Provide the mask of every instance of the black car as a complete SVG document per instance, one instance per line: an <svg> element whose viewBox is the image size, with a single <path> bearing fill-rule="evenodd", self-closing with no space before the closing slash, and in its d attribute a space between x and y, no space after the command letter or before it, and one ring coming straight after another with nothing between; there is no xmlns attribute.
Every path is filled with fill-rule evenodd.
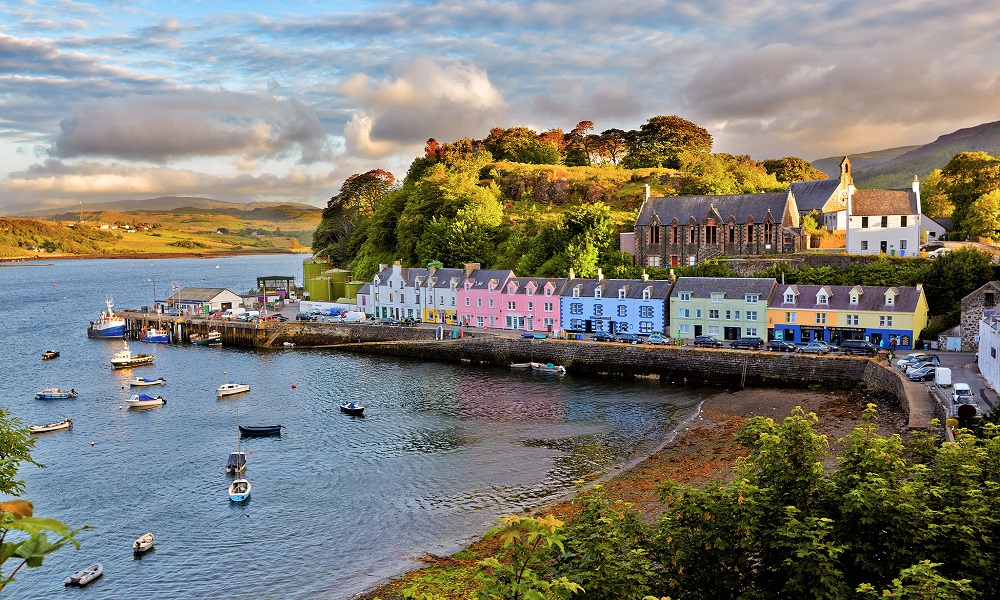
<svg viewBox="0 0 1000 600"><path fill-rule="evenodd" d="M694 344L696 347L723 348L723 342L711 336L696 336L694 340Z"/></svg>
<svg viewBox="0 0 1000 600"><path fill-rule="evenodd" d="M750 349L759 350L765 345L762 339L755 337L742 337L733 341L728 345L733 349Z"/></svg>
<svg viewBox="0 0 1000 600"><path fill-rule="evenodd" d="M298 313L295 317L295 321L303 321L308 322L316 320L314 316L307 313Z"/></svg>
<svg viewBox="0 0 1000 600"><path fill-rule="evenodd" d="M383 317L377 322L382 325L398 326L401 322L396 319L391 317Z"/></svg>
<svg viewBox="0 0 1000 600"><path fill-rule="evenodd" d="M402 326L414 327L418 325L418 321L412 317L408 317L403 319L398 323Z"/></svg>
<svg viewBox="0 0 1000 600"><path fill-rule="evenodd" d="M928 367L916 370L907 376L910 381L931 381L935 379L935 373L936 369L933 365Z"/></svg>
<svg viewBox="0 0 1000 600"><path fill-rule="evenodd" d="M592 340L600 342L612 342L616 341L616 337L613 334L605 332L597 332L592 336Z"/></svg>
<svg viewBox="0 0 1000 600"><path fill-rule="evenodd" d="M639 343L642 341L637 334L631 333L623 333L619 335L619 342L624 343Z"/></svg>
<svg viewBox="0 0 1000 600"><path fill-rule="evenodd" d="M789 352L796 352L796 344L783 340L773 339L768 341L766 345L768 351Z"/></svg>

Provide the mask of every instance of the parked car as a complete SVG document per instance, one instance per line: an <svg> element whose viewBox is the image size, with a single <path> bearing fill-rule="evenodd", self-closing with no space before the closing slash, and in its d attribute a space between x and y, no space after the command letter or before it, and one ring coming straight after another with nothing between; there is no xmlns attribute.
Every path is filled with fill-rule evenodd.
<svg viewBox="0 0 1000 600"><path fill-rule="evenodd" d="M742 337L729 343L730 348L735 349L749 349L760 350L764 345L762 338L753 337Z"/></svg>
<svg viewBox="0 0 1000 600"><path fill-rule="evenodd" d="M661 334L657 333L653 333L648 336L646 343L649 344L653 344L664 345L669 343L669 341L666 337Z"/></svg>
<svg viewBox="0 0 1000 600"><path fill-rule="evenodd" d="M405 326L414 327L418 325L419 321L411 317L403 318L399 323L401 326Z"/></svg>
<svg viewBox="0 0 1000 600"><path fill-rule="evenodd" d="M694 344L696 347L723 348L723 342L712 336L696 336L694 340Z"/></svg>
<svg viewBox="0 0 1000 600"><path fill-rule="evenodd" d="M797 347L794 343L783 340L773 339L767 342L766 346L768 351L787 352L792 352L796 351Z"/></svg>
<svg viewBox="0 0 1000 600"><path fill-rule="evenodd" d="M920 249L924 251L929 251L945 247L944 246L944 242L939 240L933 240L925 243L920 246Z"/></svg>
<svg viewBox="0 0 1000 600"><path fill-rule="evenodd" d="M316 320L316 317L307 313L298 313L295 318L296 321L300 321L307 322Z"/></svg>
<svg viewBox="0 0 1000 600"><path fill-rule="evenodd" d="M936 367L940 365L940 362L936 360L925 360L907 366L905 370L905 374L908 375L914 371L921 369L925 367Z"/></svg>
<svg viewBox="0 0 1000 600"><path fill-rule="evenodd" d="M796 347L796 352L803 353L828 354L831 350L829 345L823 342L816 341L814 340L803 346Z"/></svg>
<svg viewBox="0 0 1000 600"><path fill-rule="evenodd" d="M907 375L910 381L929 381L935 379L936 367L932 366L927 366L916 370L915 370Z"/></svg>
<svg viewBox="0 0 1000 600"><path fill-rule="evenodd" d="M896 366L902 370L904 370L908 365L918 361L926 357L926 353L911 353L906 355L900 359L896 361Z"/></svg>
<svg viewBox="0 0 1000 600"><path fill-rule="evenodd" d="M874 356L878 354L878 350L872 343L862 340L845 340L840 344L841 351L846 354L854 354L870 356Z"/></svg>
<svg viewBox="0 0 1000 600"><path fill-rule="evenodd" d="M401 322L394 318L390 317L383 317L376 322L380 324L384 325L397 326Z"/></svg>
<svg viewBox="0 0 1000 600"><path fill-rule="evenodd" d="M616 335L606 332L601 331L596 333L592 337L592 341L603 342L616 342Z"/></svg>
<svg viewBox="0 0 1000 600"><path fill-rule="evenodd" d="M641 342L641 340L637 334L633 333L626 332L619 335L619 342L623 343L627 343L636 344Z"/></svg>

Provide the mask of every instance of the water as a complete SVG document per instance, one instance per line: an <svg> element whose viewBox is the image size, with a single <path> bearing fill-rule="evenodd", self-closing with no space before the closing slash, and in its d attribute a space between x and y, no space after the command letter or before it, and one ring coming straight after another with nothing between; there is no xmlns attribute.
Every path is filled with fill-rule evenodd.
<svg viewBox="0 0 1000 600"><path fill-rule="evenodd" d="M257 275L301 275L301 256L256 256L221 259L87 260L0 267L0 362L0 403L28 426L73 417L73 430L39 435L33 457L48 468L22 467L21 474L37 515L56 518L72 526L93 526L79 535L81 550L63 549L47 558L40 569L23 569L3 598L49 598L64 593L62 579L97 560L105 565L104 577L78 593L105 598L349 598L415 565L413 558L425 553L451 554L481 535L499 517L543 504L572 490L574 480L611 469L658 445L697 406L701 394L644 381L630 382L545 376L536 373L370 357L301 348L259 351L131 342L132 350L155 354L155 365L113 372L108 361L121 342L87 339L85 331L111 294L118 309L151 304L154 278L158 299L168 295L170 286L226 287L239 293L255 286ZM285 424L281 437L244 440L253 497L244 506L229 503L224 461L237 444L237 405L244 425ZM168 400L164 408L122 409L130 377L166 377L167 385L143 389ZM231 379L251 384L252 392L218 401L213 389ZM34 401L33 392L52 386L76 389L79 399ZM130 554L133 540L149 530L156 535L156 549L138 561ZM363 400L368 406L364 419L342 415L337 408L340 399ZM42 362L42 351L59 349L61 357Z"/></svg>

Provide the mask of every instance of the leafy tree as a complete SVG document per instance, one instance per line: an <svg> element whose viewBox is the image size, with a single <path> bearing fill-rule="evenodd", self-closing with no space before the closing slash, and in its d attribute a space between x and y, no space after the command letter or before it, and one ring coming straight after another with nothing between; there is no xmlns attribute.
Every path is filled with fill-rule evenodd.
<svg viewBox="0 0 1000 600"><path fill-rule="evenodd" d="M538 134L534 131L525 127L514 127L507 129L496 127L491 130L489 135L483 142L484 148L497 160L505 160L513 162L533 164L558 164L560 156L560 149L557 143L551 140L541 141Z"/></svg>
<svg viewBox="0 0 1000 600"><path fill-rule="evenodd" d="M615 164L619 164L627 153L628 147L628 137L625 131L613 128L604 131L600 134L599 141L599 154L602 160Z"/></svg>
<svg viewBox="0 0 1000 600"><path fill-rule="evenodd" d="M778 182L773 175L767 173L764 168L745 155L737 156L724 153L715 154L685 151L678 154L679 166L683 173L681 184L681 193L685 195L719 195L749 193L756 193L762 191L781 191L786 187Z"/></svg>
<svg viewBox="0 0 1000 600"><path fill-rule="evenodd" d="M673 168L681 167L680 155L682 151L710 153L713 142L712 136L703 128L678 116L653 116L635 132L630 132L627 138L628 144L628 154L622 162L623 166L630 168L658 167Z"/></svg>
<svg viewBox="0 0 1000 600"><path fill-rule="evenodd" d="M819 213L816 209L801 217L800 225L805 232L814 233L820 230L819 221Z"/></svg>
<svg viewBox="0 0 1000 600"><path fill-rule="evenodd" d="M778 159L768 159L761 162L761 164L768 173L774 175L779 182L788 183L799 181L824 180L828 178L826 174L816 169L808 162L798 157L791 156Z"/></svg>
<svg viewBox="0 0 1000 600"><path fill-rule="evenodd" d="M976 152L962 152L954 156L945 167L941 169L941 189L955 208L952 216L955 228L966 232L971 224L967 221L970 219L969 210L975 200L995 189L1000 189L1000 159L980 150Z"/></svg>
<svg viewBox="0 0 1000 600"><path fill-rule="evenodd" d="M995 277L990 255L973 248L968 247L958 249L943 255L934 260L924 280L925 293L931 314L943 314L960 305L961 299Z"/></svg>
<svg viewBox="0 0 1000 600"><path fill-rule="evenodd" d="M312 250L319 256L329 256L343 265L350 257L344 256L341 247L351 236L358 227L373 215L378 204L395 185L395 178L390 172L377 169L365 173L352 175L345 180L338 195L331 198L323 212L323 218L313 235Z"/></svg>
<svg viewBox="0 0 1000 600"><path fill-rule="evenodd" d="M590 121L581 121L570 133L566 135L566 153L565 164L568 166L588 166L591 164L587 136L588 132L593 130L593 123Z"/></svg>
<svg viewBox="0 0 1000 600"><path fill-rule="evenodd" d="M934 169L923 181L920 188L921 211L928 216L934 218L940 217L947 218L951 217L955 208L944 189L945 185L942 176L941 169Z"/></svg>
<svg viewBox="0 0 1000 600"><path fill-rule="evenodd" d="M966 214L966 232L972 236L983 237L995 241L1000 240L1000 190L994 190L981 196L972 202Z"/></svg>
<svg viewBox="0 0 1000 600"><path fill-rule="evenodd" d="M582 587L564 576L555 576L552 559L564 550L563 522L551 514L544 517L528 517L508 516L501 520L502 525L488 533L487 536L498 536L502 541L502 550L500 554L479 561L479 576L484 585L478 597L484 600L552 600L571 597L574 593L582 591Z"/></svg>

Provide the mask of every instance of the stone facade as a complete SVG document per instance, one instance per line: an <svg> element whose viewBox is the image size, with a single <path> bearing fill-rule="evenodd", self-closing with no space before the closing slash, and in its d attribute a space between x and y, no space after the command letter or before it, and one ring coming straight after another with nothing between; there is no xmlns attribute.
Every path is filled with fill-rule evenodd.
<svg viewBox="0 0 1000 600"><path fill-rule="evenodd" d="M977 339L984 309L994 309L1000 297L1000 281L991 281L964 297L961 302L961 315L960 334L962 339L961 352L977 352L979 347Z"/></svg>

